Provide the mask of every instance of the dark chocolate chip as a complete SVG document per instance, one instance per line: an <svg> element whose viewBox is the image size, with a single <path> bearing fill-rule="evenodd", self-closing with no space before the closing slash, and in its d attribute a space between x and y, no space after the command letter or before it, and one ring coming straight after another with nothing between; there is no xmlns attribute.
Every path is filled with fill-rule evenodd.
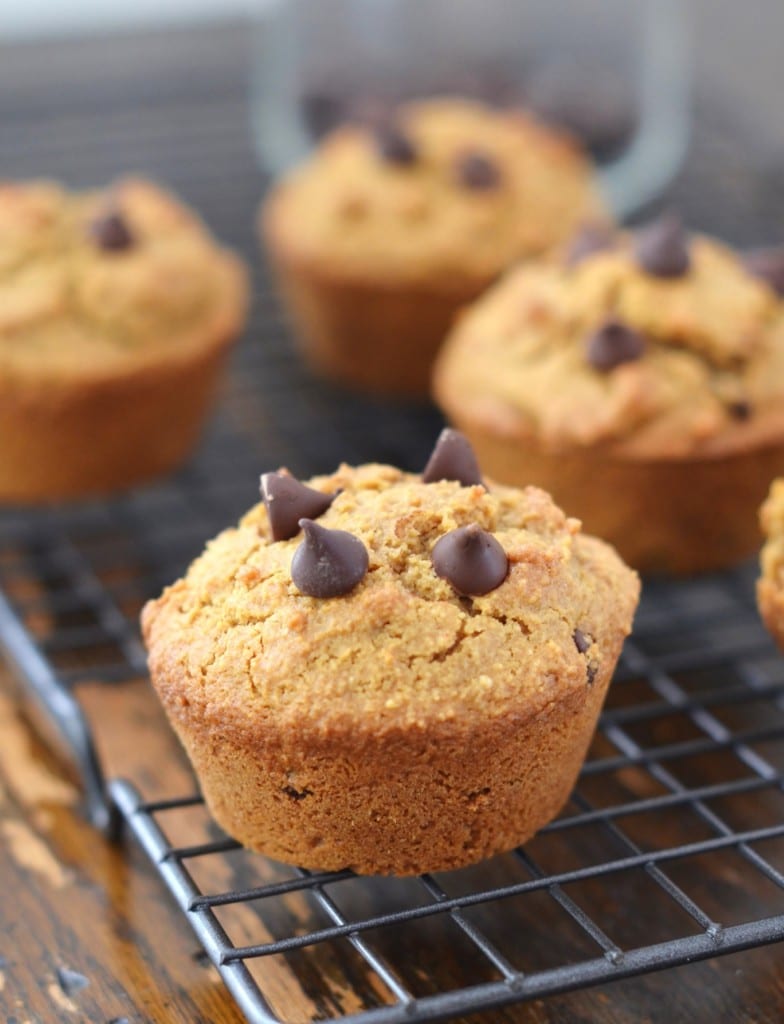
<svg viewBox="0 0 784 1024"><path fill-rule="evenodd" d="M422 481L427 484L443 480L456 481L464 487L483 483L475 454L468 440L462 433L450 428L444 428L440 434L432 453L422 473Z"/></svg>
<svg viewBox="0 0 784 1024"><path fill-rule="evenodd" d="M282 788L282 792L291 799L295 801L299 801L306 798L307 796L312 795L312 791L306 788L302 790L296 790L292 785L287 785Z"/></svg>
<svg viewBox="0 0 784 1024"><path fill-rule="evenodd" d="M293 582L302 593L312 597L325 598L345 595L355 588L367 573L369 561L367 550L360 539L346 531L327 529L304 517L299 523L305 535L303 540L294 553L291 565L291 574Z"/></svg>
<svg viewBox="0 0 784 1024"><path fill-rule="evenodd" d="M378 124L374 133L376 149L379 155L385 162L402 166L410 166L417 162L419 153L413 141L400 125L394 122Z"/></svg>
<svg viewBox="0 0 784 1024"><path fill-rule="evenodd" d="M56 970L56 975L59 986L65 995L69 997L89 986L89 979L77 971L64 967L58 967Z"/></svg>
<svg viewBox="0 0 784 1024"><path fill-rule="evenodd" d="M671 215L667 215L640 230L637 235L635 251L638 264L647 274L664 278L675 278L685 275L689 270L691 264L688 237L679 218Z"/></svg>
<svg viewBox="0 0 784 1024"><path fill-rule="evenodd" d="M126 1017L116 1017L109 1020L106 1024L131 1024L130 1020Z"/></svg>
<svg viewBox="0 0 784 1024"><path fill-rule="evenodd" d="M451 531L439 539L434 546L430 557L437 576L447 580L460 595L480 596L493 590L502 584L508 573L508 559L503 548L496 538L474 523Z"/></svg>
<svg viewBox="0 0 784 1024"><path fill-rule="evenodd" d="M607 372L624 363L637 360L643 355L646 345L644 337L638 332L617 320L608 319L586 340L586 357L589 364L599 371Z"/></svg>
<svg viewBox="0 0 784 1024"><path fill-rule="evenodd" d="M748 271L754 276L768 283L780 296L784 296L784 247L777 248L763 248L747 252L742 259Z"/></svg>
<svg viewBox="0 0 784 1024"><path fill-rule="evenodd" d="M580 654L584 654L591 647L593 640L591 636L586 634L578 628L576 628L573 633L573 639L577 649Z"/></svg>
<svg viewBox="0 0 784 1024"><path fill-rule="evenodd" d="M589 223L582 226L573 237L566 251L564 262L569 269L577 266L593 254L613 249L615 242L615 234L609 225L598 223Z"/></svg>
<svg viewBox="0 0 784 1024"><path fill-rule="evenodd" d="M279 471L263 474L261 478L261 493L267 512L273 539L277 541L290 539L299 532L299 521L304 518L313 519L323 514L337 497L337 493L326 494L309 487L288 474Z"/></svg>
<svg viewBox="0 0 784 1024"><path fill-rule="evenodd" d="M592 687L599 670L599 665L594 662L589 662L587 666L587 685Z"/></svg>
<svg viewBox="0 0 784 1024"><path fill-rule="evenodd" d="M91 222L90 231L95 242L102 250L117 252L126 250L134 246L135 238L125 218L120 210L112 207L100 214Z"/></svg>
<svg viewBox="0 0 784 1024"><path fill-rule="evenodd" d="M460 184L468 189L480 191L494 189L498 187L501 181L501 172L496 162L486 154L477 150L471 150L460 155L457 159L455 165L457 179Z"/></svg>
<svg viewBox="0 0 784 1024"><path fill-rule="evenodd" d="M751 418L752 414L752 406L748 401L742 400L738 400L729 404L728 411L732 417L740 421L745 421Z"/></svg>

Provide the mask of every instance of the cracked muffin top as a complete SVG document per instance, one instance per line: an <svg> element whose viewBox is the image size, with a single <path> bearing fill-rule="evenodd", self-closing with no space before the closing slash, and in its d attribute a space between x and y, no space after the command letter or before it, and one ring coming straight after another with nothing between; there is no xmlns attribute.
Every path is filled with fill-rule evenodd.
<svg viewBox="0 0 784 1024"><path fill-rule="evenodd" d="M550 452L598 445L619 456L662 458L741 451L779 439L784 435L784 325L781 299L769 282L753 274L739 256L716 240L686 233L678 222L669 217L633 234L610 234L606 229L585 228L555 261L523 266L511 272L464 314L442 351L435 373L435 393L447 412L499 436L525 441L533 439Z"/></svg>
<svg viewBox="0 0 784 1024"><path fill-rule="evenodd" d="M568 237L582 218L603 213L589 160L572 141L521 112L498 111L471 101L443 98L402 106L394 117L371 126L347 125L332 133L307 162L285 177L272 192L264 213L267 231L294 258L317 263L328 273L375 280L422 282L447 290L490 279L515 260L548 251Z"/></svg>
<svg viewBox="0 0 784 1024"><path fill-rule="evenodd" d="M244 270L238 258L216 244L198 217L165 191L148 181L128 178L103 191L72 193L52 182L0 183L0 370L10 374L84 378L170 358L236 333L244 315L247 288Z"/></svg>
<svg viewBox="0 0 784 1024"><path fill-rule="evenodd" d="M596 666L629 630L639 591L638 580L608 545L582 534L579 522L564 515L543 491L434 478L432 482L386 465L370 464L311 479L294 506L310 505L311 520L277 512L292 480L284 471L266 476L265 502L251 509L237 526L214 538L182 579L145 607L142 623L154 674L168 707L230 729L253 720L262 731L265 720L320 730L417 728L467 715L517 715L521 721L568 695L591 686ZM316 596L326 579L338 596ZM331 557L338 575L318 575ZM476 542L479 562L465 553Z"/></svg>

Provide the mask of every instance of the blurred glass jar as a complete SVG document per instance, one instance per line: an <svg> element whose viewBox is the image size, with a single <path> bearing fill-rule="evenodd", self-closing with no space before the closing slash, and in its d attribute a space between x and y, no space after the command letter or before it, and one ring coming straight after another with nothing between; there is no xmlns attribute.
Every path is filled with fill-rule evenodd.
<svg viewBox="0 0 784 1024"><path fill-rule="evenodd" d="M304 157L323 134L343 120L374 116L405 100L447 94L472 97L501 106L526 106L546 121L566 129L582 141L596 159L603 192L618 217L627 216L656 197L677 173L687 148L689 131L689 25L682 0L266 0L259 13L254 65L252 117L255 144L262 167L276 175Z"/></svg>

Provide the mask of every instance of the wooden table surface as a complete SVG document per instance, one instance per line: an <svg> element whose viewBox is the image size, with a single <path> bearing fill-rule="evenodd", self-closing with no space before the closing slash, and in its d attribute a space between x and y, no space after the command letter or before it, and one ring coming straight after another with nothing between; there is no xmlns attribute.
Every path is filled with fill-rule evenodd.
<svg viewBox="0 0 784 1024"><path fill-rule="evenodd" d="M204 959L188 926L139 848L131 841L111 846L80 815L78 790L23 719L8 687L0 690L0 1012L4 1024L122 1024L237 1024L242 1018L214 968ZM472 1016L474 1024L577 1024L672 1024L683 1021L693 1024L779 1024L784 1018L784 958L778 945L592 989ZM148 791L157 778L159 793L189 792L193 788L176 747L145 682L83 689L80 694L95 726L109 774L132 778ZM279 996L279 1009L289 1021L311 1021L314 1011L313 992L289 982Z"/></svg>

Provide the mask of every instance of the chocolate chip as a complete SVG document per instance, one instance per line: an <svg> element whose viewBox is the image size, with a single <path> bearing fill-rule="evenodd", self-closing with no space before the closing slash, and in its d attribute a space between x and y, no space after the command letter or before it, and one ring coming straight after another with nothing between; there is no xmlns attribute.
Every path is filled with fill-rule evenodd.
<svg viewBox="0 0 784 1024"><path fill-rule="evenodd" d="M457 158L455 166L457 179L460 184L468 189L480 191L494 189L498 187L501 181L500 169L494 160L486 154L477 150L471 150L462 154Z"/></svg>
<svg viewBox="0 0 784 1024"><path fill-rule="evenodd" d="M573 633L573 639L577 649L580 654L584 654L590 648L593 643L593 639L578 628L576 628Z"/></svg>
<svg viewBox="0 0 784 1024"><path fill-rule="evenodd" d="M277 541L290 539L299 532L299 521L304 518L313 519L323 514L337 497L337 493L325 494L307 486L288 474L279 471L263 474L261 478L261 493L267 512L273 540Z"/></svg>
<svg viewBox="0 0 784 1024"><path fill-rule="evenodd" d="M624 363L637 360L643 355L646 345L644 337L638 332L619 321L614 319L608 319L586 340L586 357L589 364L599 371L607 372Z"/></svg>
<svg viewBox="0 0 784 1024"><path fill-rule="evenodd" d="M291 799L295 801L299 801L306 798L307 796L312 795L312 791L306 788L302 790L296 790L292 785L287 785L282 788L282 792Z"/></svg>
<svg viewBox="0 0 784 1024"><path fill-rule="evenodd" d="M450 531L437 541L431 553L431 561L437 575L447 580L458 593L463 595L480 596L497 588L505 579L508 573L508 560L504 549L493 535L483 530L476 523Z"/></svg>
<svg viewBox="0 0 784 1024"><path fill-rule="evenodd" d="M346 531L327 529L304 517L298 522L305 535L303 540L294 553L291 565L291 577L297 588L305 595L321 598L341 596L349 593L366 575L369 563L368 552L360 539Z"/></svg>
<svg viewBox="0 0 784 1024"><path fill-rule="evenodd" d="M592 686L598 673L599 669L599 665L594 662L590 662L587 666L587 684L589 687Z"/></svg>
<svg viewBox="0 0 784 1024"><path fill-rule="evenodd" d="M65 995L69 997L89 986L89 979L77 971L64 967L58 967L56 970L56 975L59 986Z"/></svg>
<svg viewBox="0 0 784 1024"><path fill-rule="evenodd" d="M573 237L566 251L564 261L566 266L571 269L577 266L587 258L596 253L613 249L615 242L615 234L609 225L598 223L589 223L581 226Z"/></svg>
<svg viewBox="0 0 784 1024"><path fill-rule="evenodd" d="M728 411L733 418L741 421L745 421L751 418L752 412L751 404L745 400L740 400L732 402L728 406Z"/></svg>
<svg viewBox="0 0 784 1024"><path fill-rule="evenodd" d="M743 261L749 273L769 284L780 296L784 296L784 247L777 248L762 248L748 252L743 257Z"/></svg>
<svg viewBox="0 0 784 1024"><path fill-rule="evenodd" d="M664 278L676 278L688 273L691 262L687 235L679 218L668 214L644 228L637 235L635 253L638 264L647 274Z"/></svg>
<svg viewBox="0 0 784 1024"><path fill-rule="evenodd" d="M134 246L135 238L124 216L120 210L115 208L109 208L95 218L90 225L90 232L98 247L105 251L117 252L126 250Z"/></svg>
<svg viewBox="0 0 784 1024"><path fill-rule="evenodd" d="M422 481L427 484L443 480L456 481L464 487L483 483L475 454L468 440L462 433L450 428L444 428L440 434L432 453L422 473Z"/></svg>
<svg viewBox="0 0 784 1024"><path fill-rule="evenodd" d="M380 157L388 163L403 166L410 166L418 161L418 150L410 136L395 122L379 124L374 131L374 138L376 149Z"/></svg>

